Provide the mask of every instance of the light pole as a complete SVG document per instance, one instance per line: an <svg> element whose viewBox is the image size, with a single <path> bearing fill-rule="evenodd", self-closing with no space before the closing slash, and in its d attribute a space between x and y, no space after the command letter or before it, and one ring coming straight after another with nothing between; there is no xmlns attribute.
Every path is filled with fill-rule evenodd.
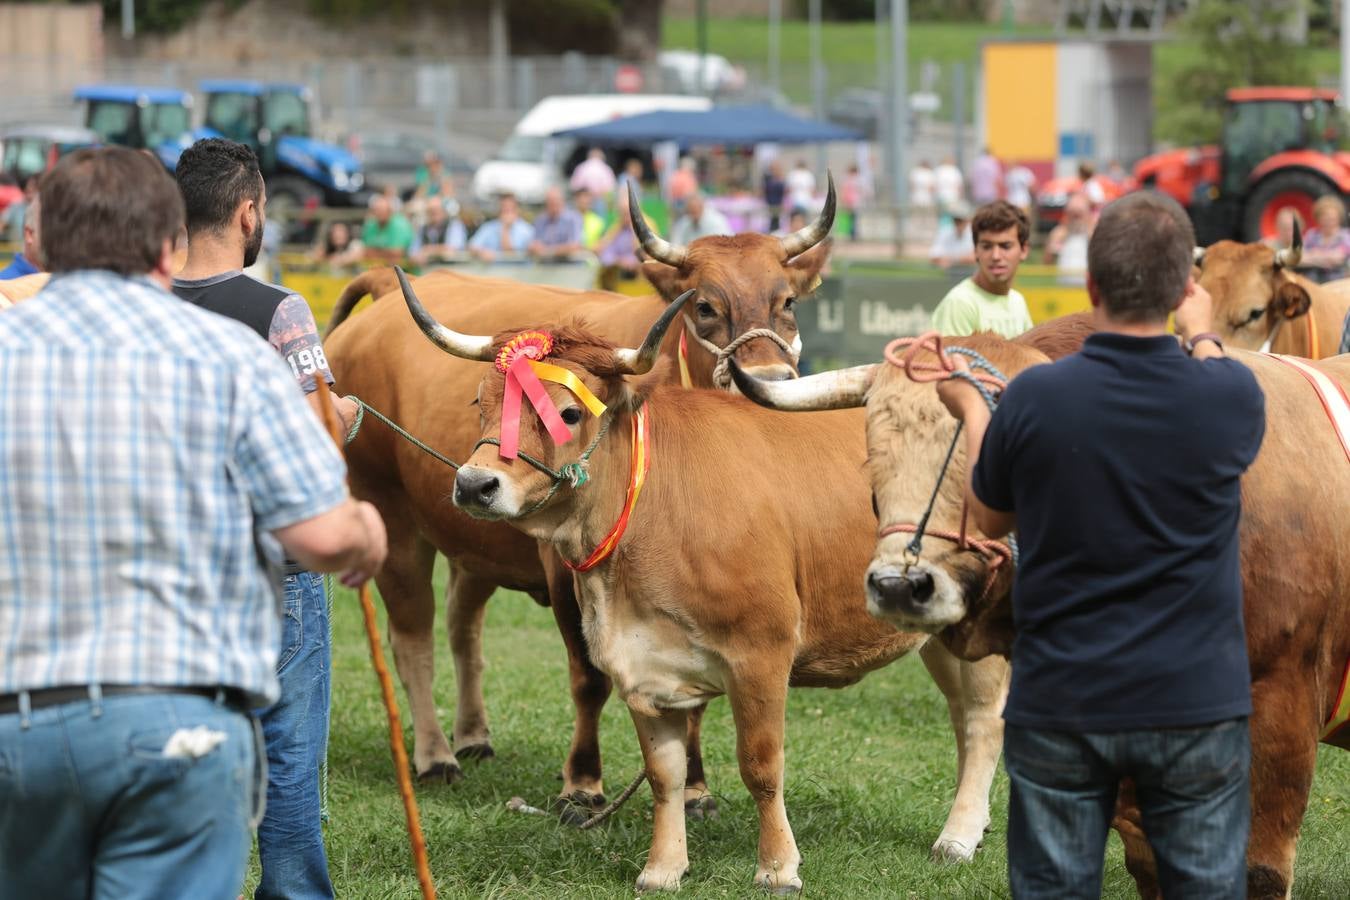
<svg viewBox="0 0 1350 900"><path fill-rule="evenodd" d="M891 146L890 170L892 185L892 201L895 208L895 235L897 255L903 254L904 244L906 209L908 198L905 159L908 147L908 99L907 76L908 65L907 46L908 0L891 0L891 67L890 120Z"/></svg>
<svg viewBox="0 0 1350 900"><path fill-rule="evenodd" d="M825 116L825 102L824 71L821 40L821 0L810 0L808 8L809 22L809 38L811 77L813 101L813 114L816 120L823 120ZM817 144L817 171L826 169L826 152L824 144Z"/></svg>
<svg viewBox="0 0 1350 900"><path fill-rule="evenodd" d="M781 0L769 0L768 21L768 65L769 83L775 94L781 91Z"/></svg>

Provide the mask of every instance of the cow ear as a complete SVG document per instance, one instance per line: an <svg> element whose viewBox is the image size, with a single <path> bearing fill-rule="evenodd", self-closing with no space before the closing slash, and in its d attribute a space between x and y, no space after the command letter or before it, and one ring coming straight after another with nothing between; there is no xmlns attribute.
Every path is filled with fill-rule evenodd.
<svg viewBox="0 0 1350 900"><path fill-rule="evenodd" d="M1274 300L1275 311L1288 319L1293 319L1308 314L1311 306L1311 298L1307 291L1299 284L1292 282L1285 282L1277 289Z"/></svg>
<svg viewBox="0 0 1350 900"><path fill-rule="evenodd" d="M642 263L642 274L656 289L659 294L668 302L672 301L687 288L683 284L683 275L680 269L655 260L647 260Z"/></svg>
<svg viewBox="0 0 1350 900"><path fill-rule="evenodd" d="M812 293L820 285L820 274L828 259L833 239L827 237L809 249L790 260L786 265L795 293L800 296Z"/></svg>

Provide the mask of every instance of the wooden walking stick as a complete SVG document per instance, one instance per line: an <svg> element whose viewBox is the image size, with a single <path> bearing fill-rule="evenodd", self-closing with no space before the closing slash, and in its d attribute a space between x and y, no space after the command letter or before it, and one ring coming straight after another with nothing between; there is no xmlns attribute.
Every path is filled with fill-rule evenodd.
<svg viewBox="0 0 1350 900"><path fill-rule="evenodd" d="M414 863L424 900L434 900L436 893L430 872L417 803L414 795L393 682L386 664L378 631L375 611L368 582L360 587L359 594L372 662L379 680L388 721L390 745L400 792L403 802ZM336 413L332 405L331 393L323 378L315 376L316 392L325 426L341 452L344 445L344 439Z"/></svg>

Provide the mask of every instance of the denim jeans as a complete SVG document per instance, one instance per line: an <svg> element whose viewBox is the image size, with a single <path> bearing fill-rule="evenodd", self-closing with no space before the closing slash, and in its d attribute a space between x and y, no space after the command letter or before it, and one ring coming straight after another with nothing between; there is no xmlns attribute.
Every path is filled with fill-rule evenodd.
<svg viewBox="0 0 1350 900"><path fill-rule="evenodd" d="M243 882L260 773L254 724L250 717L205 697L185 694L113 695L0 716L0 895L17 898L127 900L175 897L234 900ZM176 731L202 726L224 739L201 756L164 756L165 745Z"/></svg>
<svg viewBox="0 0 1350 900"><path fill-rule="evenodd" d="M1004 743L1005 765L1011 781L1008 836L1009 877L1014 898L1100 898L1104 850L1121 777L1134 778L1146 836L1157 858L1159 882L1164 897L1232 899L1246 896L1246 856L1250 819L1250 741L1246 718L1201 727L1097 733L1062 732L1006 725Z"/></svg>
<svg viewBox="0 0 1350 900"><path fill-rule="evenodd" d="M265 814L257 832L262 877L254 895L257 900L305 900L334 897L321 830L320 773L327 746L331 680L328 613L322 574L303 572L285 577L283 643L277 671L281 689L279 702L259 712L266 744L268 775Z"/></svg>

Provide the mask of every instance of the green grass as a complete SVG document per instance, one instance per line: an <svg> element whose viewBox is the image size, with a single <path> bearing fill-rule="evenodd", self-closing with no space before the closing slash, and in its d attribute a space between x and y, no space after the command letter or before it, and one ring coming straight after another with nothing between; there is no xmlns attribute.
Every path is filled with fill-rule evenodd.
<svg viewBox="0 0 1350 900"><path fill-rule="evenodd" d="M845 691L794 690L788 708L786 801L804 860L802 871L807 897L978 898L1007 896L1005 869L1006 778L1000 772L994 791L993 828L973 865L957 867L930 864L927 850L941 829L955 785L953 744L943 700L917 659L904 659ZM556 825L552 819L508 812L504 804L513 794L543 808L559 788L558 773L571 733L565 655L550 614L522 595L502 592L490 603L486 636L486 687L497 759L467 766L468 779L454 786L419 787L417 794L439 894L443 898L629 898L650 841L650 793L644 788L603 827L585 834ZM340 589L335 599L334 673L328 839L333 880L340 898L399 898L418 896L375 677L368 658L358 604L353 593ZM757 828L754 808L738 777L728 704L720 699L711 705L703 730L710 785L722 806L719 820L689 822L690 869L680 896L691 898L760 897L752 886ZM1350 754L1324 747L1299 852L1296 897L1343 897L1350 880ZM602 726L608 789L612 795L642 766L629 718L619 702L611 701ZM442 723L448 729L453 713L453 673L443 637L436 658ZM1109 845L1105 897L1134 897L1115 837ZM411 752L412 734L404 705L405 742Z"/></svg>

